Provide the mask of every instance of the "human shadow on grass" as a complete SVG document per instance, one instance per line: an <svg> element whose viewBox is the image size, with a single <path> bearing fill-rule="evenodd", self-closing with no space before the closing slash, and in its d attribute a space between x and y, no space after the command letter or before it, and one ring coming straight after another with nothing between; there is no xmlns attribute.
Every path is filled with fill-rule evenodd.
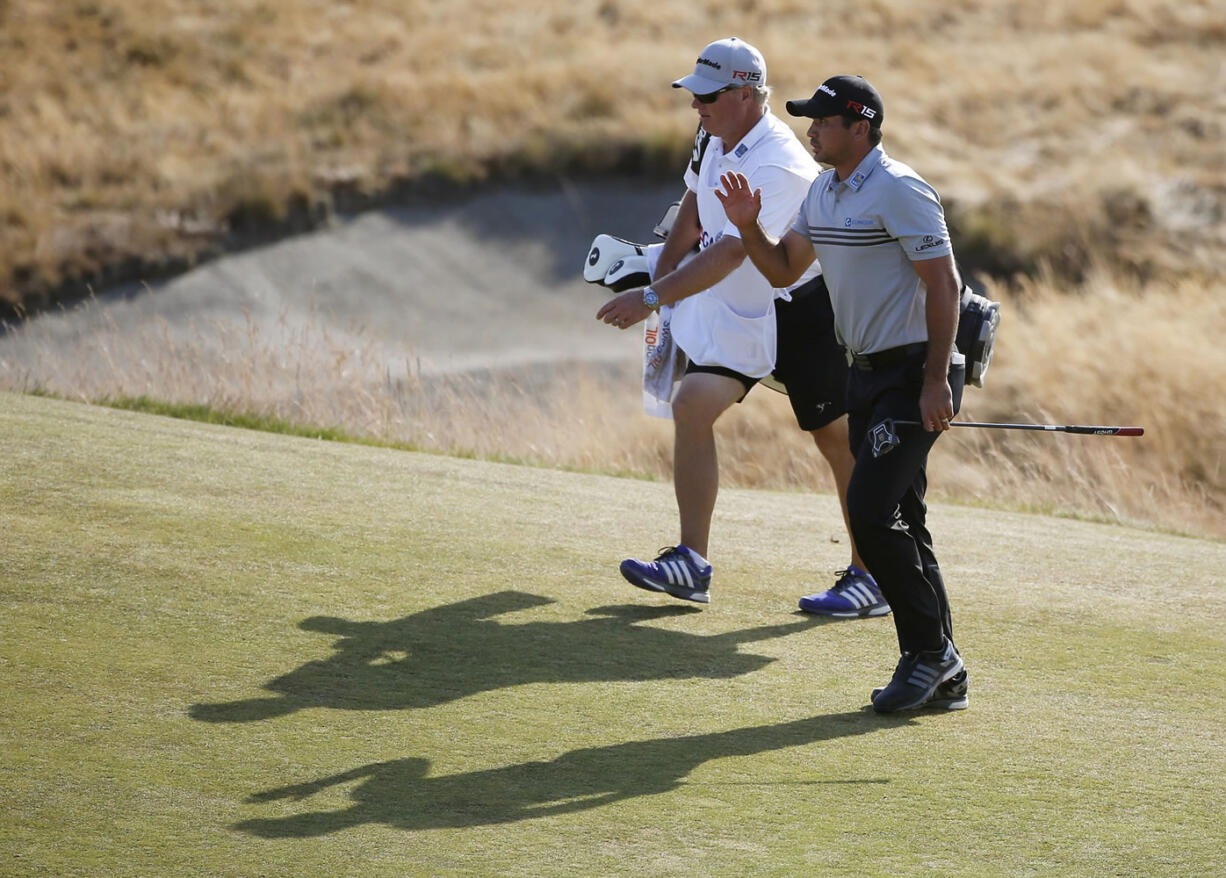
<svg viewBox="0 0 1226 878"><path fill-rule="evenodd" d="M334 786L359 782L350 794L353 804L340 810L307 812L286 817L249 819L235 824L235 829L264 838L295 838L319 836L366 824L382 824L406 831L493 825L583 811L631 798L662 794L684 785L686 777L699 765L713 759L753 755L789 747L803 746L914 724L910 717L883 717L863 710L718 732L636 741L571 751L551 760L431 777L429 760L414 757L366 765L340 774L260 792L248 797L248 803L262 803L285 799L301 801ZM785 778L761 777L737 780L761 785L765 796L772 784L823 783L820 755L807 750L805 760ZM858 783L888 783L884 778L868 778ZM830 764L837 764L837 755L830 752Z"/></svg>
<svg viewBox="0 0 1226 878"><path fill-rule="evenodd" d="M329 617L310 617L299 624L302 629L341 636L331 657L305 664L263 685L276 696L191 706L190 716L208 722L245 722L273 718L311 707L358 710L392 710L430 707L482 692L523 684L707 678L724 679L754 672L775 659L739 651L739 646L802 631L816 624L809 619L712 635L664 629L642 623L700 612L692 607L623 605L588 609L586 619L565 622L543 621L503 624L496 616L553 603L552 599L515 591L504 591L427 610L390 622L361 622Z"/></svg>

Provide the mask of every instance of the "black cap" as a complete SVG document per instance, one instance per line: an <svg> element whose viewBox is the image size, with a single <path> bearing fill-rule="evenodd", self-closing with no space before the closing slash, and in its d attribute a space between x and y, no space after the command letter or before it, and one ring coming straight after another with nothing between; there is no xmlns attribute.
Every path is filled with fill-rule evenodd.
<svg viewBox="0 0 1226 878"><path fill-rule="evenodd" d="M793 116L816 118L831 116L850 116L867 119L872 127L880 127L884 113L881 96L862 76L840 75L829 78L821 85L809 100L786 101L786 110Z"/></svg>

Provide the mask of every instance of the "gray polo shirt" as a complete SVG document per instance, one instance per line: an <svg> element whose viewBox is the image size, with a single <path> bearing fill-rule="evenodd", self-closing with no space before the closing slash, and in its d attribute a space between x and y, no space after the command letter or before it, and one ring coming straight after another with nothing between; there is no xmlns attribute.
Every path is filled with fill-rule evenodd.
<svg viewBox="0 0 1226 878"><path fill-rule="evenodd" d="M839 182L833 169L824 172L812 183L792 229L811 240L829 288L837 333L843 344L855 353L869 353L927 340L926 289L909 263L948 255L953 253L940 200L935 190L908 166L888 158L880 145L871 150L848 179Z"/></svg>

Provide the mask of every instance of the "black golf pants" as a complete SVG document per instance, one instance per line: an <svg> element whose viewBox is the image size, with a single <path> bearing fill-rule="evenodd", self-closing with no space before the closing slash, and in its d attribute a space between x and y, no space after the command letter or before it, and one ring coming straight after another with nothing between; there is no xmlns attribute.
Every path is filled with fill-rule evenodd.
<svg viewBox="0 0 1226 878"><path fill-rule="evenodd" d="M875 457L871 429L886 419L920 420L919 401L926 354L921 351L886 369L867 371L851 366L848 387L850 446L856 461L848 491L848 515L857 548L892 609L901 652L940 649L946 636L953 642L952 622L946 591L926 523L927 454L941 433L925 431L922 426L893 426L899 443L890 451ZM963 365L950 369L949 378L955 412L960 408L965 374Z"/></svg>

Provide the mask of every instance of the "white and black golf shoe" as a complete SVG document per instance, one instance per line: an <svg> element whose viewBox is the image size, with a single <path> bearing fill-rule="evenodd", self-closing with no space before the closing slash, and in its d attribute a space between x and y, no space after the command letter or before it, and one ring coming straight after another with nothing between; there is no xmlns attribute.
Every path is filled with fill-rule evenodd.
<svg viewBox="0 0 1226 878"><path fill-rule="evenodd" d="M872 700L872 709L880 714L921 708L930 700L940 685L954 677L964 670L964 663L952 642L946 639L942 649L922 652L906 652L901 656L892 679Z"/></svg>

